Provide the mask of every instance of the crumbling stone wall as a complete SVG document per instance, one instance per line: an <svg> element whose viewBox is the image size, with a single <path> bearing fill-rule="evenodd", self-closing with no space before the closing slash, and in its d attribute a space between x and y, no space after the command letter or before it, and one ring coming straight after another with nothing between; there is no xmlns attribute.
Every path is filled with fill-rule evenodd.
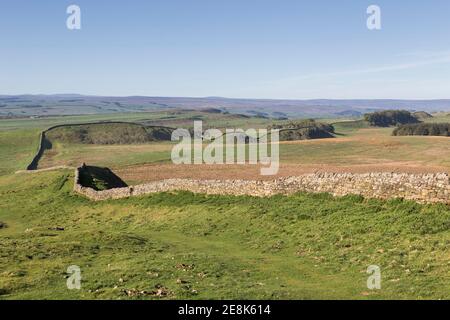
<svg viewBox="0 0 450 320"><path fill-rule="evenodd" d="M340 173L322 173L306 174L301 176L281 178L270 181L222 180L168 179L135 186L99 191L82 186L79 182L79 171L82 167L75 170L75 183L74 190L94 201L123 198L161 192L178 191L187 191L198 193L221 195L247 195L259 197L271 196L277 194L290 194L298 192L329 193L335 196L342 196L351 194L363 196L367 198L379 198L383 199L396 198L402 198L423 203L445 203L450 204L450 177L446 174L371 173L362 174Z"/></svg>

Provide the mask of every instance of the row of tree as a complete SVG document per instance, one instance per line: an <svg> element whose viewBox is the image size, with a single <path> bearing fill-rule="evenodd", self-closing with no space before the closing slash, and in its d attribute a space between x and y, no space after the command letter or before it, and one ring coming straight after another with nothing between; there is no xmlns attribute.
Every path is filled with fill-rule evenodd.
<svg viewBox="0 0 450 320"><path fill-rule="evenodd" d="M420 135L425 136L450 136L450 123L420 123L418 124L410 124L402 125L397 128L393 131L393 135L396 136Z"/></svg>

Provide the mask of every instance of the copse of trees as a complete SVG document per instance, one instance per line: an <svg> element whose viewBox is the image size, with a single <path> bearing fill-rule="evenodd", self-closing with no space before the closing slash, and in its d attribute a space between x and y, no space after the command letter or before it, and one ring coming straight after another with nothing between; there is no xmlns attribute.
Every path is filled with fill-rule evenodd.
<svg viewBox="0 0 450 320"><path fill-rule="evenodd" d="M365 120L369 122L373 126L383 127L396 126L406 124L415 124L421 122L408 111L404 110L385 110L387 111L382 111L370 113L364 115Z"/></svg>
<svg viewBox="0 0 450 320"><path fill-rule="evenodd" d="M312 119L300 121L293 121L286 123L282 124L278 124L270 126L269 129L280 129L280 141L287 141L304 140L313 139L330 138L334 138L333 134L335 130L333 126L330 124L318 122Z"/></svg>
<svg viewBox="0 0 450 320"><path fill-rule="evenodd" d="M393 131L393 136L409 136L413 135L424 136L450 136L450 123L420 123L418 124L412 124L402 125L397 128Z"/></svg>

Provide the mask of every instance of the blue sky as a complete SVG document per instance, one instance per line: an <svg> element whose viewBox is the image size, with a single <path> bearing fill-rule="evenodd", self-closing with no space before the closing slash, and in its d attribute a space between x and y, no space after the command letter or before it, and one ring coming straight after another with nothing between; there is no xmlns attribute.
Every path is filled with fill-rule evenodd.
<svg viewBox="0 0 450 320"><path fill-rule="evenodd" d="M0 4L0 94L33 94L76 93L98 95L199 96L217 96L247 98L276 98L299 99L324 98L384 98L429 99L450 98L450 0L421 1L417 0L373 1L357 0L220 0L76 0L70 1L2 0ZM66 7L71 4L80 5L82 14L82 30L72 32L66 28ZM369 31L366 26L366 8L372 4L380 5L382 14L382 31Z"/></svg>

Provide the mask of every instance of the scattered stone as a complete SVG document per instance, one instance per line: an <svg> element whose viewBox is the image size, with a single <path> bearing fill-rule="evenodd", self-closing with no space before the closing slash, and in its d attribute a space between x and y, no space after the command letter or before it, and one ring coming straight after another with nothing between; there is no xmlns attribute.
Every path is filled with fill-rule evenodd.
<svg viewBox="0 0 450 320"><path fill-rule="evenodd" d="M194 264L190 265L184 264L179 264L175 267L178 269L180 269L184 271L192 270L196 267L195 266Z"/></svg>
<svg viewBox="0 0 450 320"><path fill-rule="evenodd" d="M162 287L157 288L156 292L152 292L154 293L154 295L162 297L168 296L170 293L170 292L167 288L160 286Z"/></svg>
<svg viewBox="0 0 450 320"><path fill-rule="evenodd" d="M157 278L159 277L159 273L155 272L147 272L148 275L152 277Z"/></svg>
<svg viewBox="0 0 450 320"><path fill-rule="evenodd" d="M129 297L149 296L164 297L168 296L171 292L166 288L162 286L159 285L155 287L155 290L151 291L132 289L128 289L124 290L124 293Z"/></svg>

